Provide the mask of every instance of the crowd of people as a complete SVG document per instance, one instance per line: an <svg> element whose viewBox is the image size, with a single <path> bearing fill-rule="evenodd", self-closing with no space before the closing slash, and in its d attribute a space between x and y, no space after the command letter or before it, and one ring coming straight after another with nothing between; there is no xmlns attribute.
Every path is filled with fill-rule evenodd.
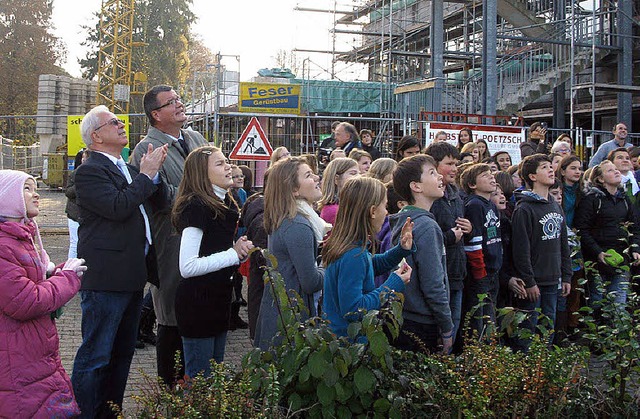
<svg viewBox="0 0 640 419"><path fill-rule="evenodd" d="M638 154L626 141L626 125L616 124L613 140L602 145L583 173L584 162L572 152L571 137L564 135L549 147L545 125L536 123L529 127L528 141L521 145L521 164L513 165L508 151L494 153L467 128L460 131L453 146L442 131L427 148L417 136L403 136L389 159L375 147L374 132L339 121L317 155L292 156L284 146L274 149L261 192L253 189L253 173L249 167L232 165L220 149L209 144L198 132L183 128L187 119L183 103L171 86L158 85L143 96L150 129L126 163L121 154L128 141L124 123L104 106L95 107L82 118L81 133L87 149L70 178L68 212L71 242L68 261L55 267L48 259L35 220L39 203L35 179L22 171L0 170L0 260L2 271L0 334L9 344L2 349L9 365L0 373L0 417L78 416L88 418L113 416L112 405L121 406L133 356L145 315L152 311L157 319L156 347L158 376L169 387L185 375L210 374L212 361L223 363L227 331L247 326L255 346L267 351L281 342L280 297L262 280L265 257L253 248L266 248L275 256L286 287L299 295L284 303L304 305L307 317L324 316L335 334L346 337L349 326L365 310L379 309L384 291L404 293L402 332L393 345L405 350L447 353L460 349L465 332L473 339L486 339L500 307L513 306L527 313L523 325L535 333L539 309L555 327L552 337L559 344L577 325L574 313L583 303L600 310L606 293L613 295L613 304L624 310L630 272L639 262L637 216L640 173L635 166ZM80 292L83 332L70 379L61 365L55 321L59 308ZM532 338L516 337L504 341L516 351L527 351ZM241 305L248 305L248 325L237 316ZM577 290L578 280L587 277L586 298ZM248 280L247 301L242 297L242 283ZM463 318L470 318L469 328L463 328Z"/></svg>

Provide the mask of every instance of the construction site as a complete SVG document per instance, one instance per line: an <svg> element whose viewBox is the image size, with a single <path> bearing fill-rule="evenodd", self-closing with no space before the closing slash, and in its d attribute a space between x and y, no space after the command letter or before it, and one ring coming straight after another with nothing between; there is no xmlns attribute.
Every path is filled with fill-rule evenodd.
<svg viewBox="0 0 640 419"><path fill-rule="evenodd" d="M330 134L330 123L338 119L352 122L358 130L366 128L374 131L376 145L389 155L400 137L409 133L420 133L421 124L431 121L528 127L534 120L547 122L552 137L567 131L587 153L610 138L611 128L620 120L627 124L630 132L640 125L640 61L640 1L501 0L468 1L374 0L343 3L335 1L301 2L296 9L299 13L332 15L333 48L321 51L299 48L294 51L301 62L299 75L277 68L252 78L252 82L301 85L300 112L295 114L252 114L239 111L240 57L216 55L216 62L196 71L185 85L176 87L187 102L192 127L229 152L252 116L259 117L273 147L285 145L294 153L315 152L320 140ZM145 69L131 69L131 55L145 44L135 39L132 32L133 0L104 0L101 15L101 44L97 82L75 81L59 76L41 76L41 100L32 125L38 129L25 135L38 135L42 153L73 153L67 145L67 116L81 115L96 104L105 104L117 114L129 115L129 134L132 147L146 131L146 122L138 101L147 87ZM319 70L314 63L317 55L331 55L331 68ZM360 80L350 80L346 72L355 67L365 70ZM12 132L2 134L11 139Z"/></svg>

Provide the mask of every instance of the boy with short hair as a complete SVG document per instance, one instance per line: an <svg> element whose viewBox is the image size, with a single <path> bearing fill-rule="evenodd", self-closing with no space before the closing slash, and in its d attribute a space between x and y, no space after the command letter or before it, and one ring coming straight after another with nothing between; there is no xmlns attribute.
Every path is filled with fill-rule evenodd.
<svg viewBox="0 0 640 419"><path fill-rule="evenodd" d="M445 142L438 142L430 145L424 152L435 160L438 173L442 175L445 188L443 197L434 202L430 210L442 231L446 253L447 269L450 297L450 306L454 330L454 341L461 322L464 279L466 275L466 256L464 248L463 234L471 233L472 229L471 224L464 216L464 203L455 184L458 168L457 163L459 156L459 152L455 146Z"/></svg>
<svg viewBox="0 0 640 419"><path fill-rule="evenodd" d="M536 309L540 308L543 314L551 320L551 324L555 323L558 293L561 288L561 296L565 297L569 294L572 274L570 252L568 244L566 223L561 207L549 193L550 188L554 185L555 177L551 161L547 156L539 154L526 157L520 164L520 171L528 189L518 193L517 204L512 217L512 231L513 235L512 248L515 269L518 277L525 281L526 298L516 300L516 307L530 312L522 325L535 332L538 321ZM516 350L528 351L531 339L515 339L513 345Z"/></svg>
<svg viewBox="0 0 640 419"><path fill-rule="evenodd" d="M440 228L429 211L435 201L443 196L444 188L441 175L436 171L436 162L428 155L415 155L401 161L395 171L393 182L396 192L409 203L396 214L390 216L393 242L397 243L405 221L409 216L414 223L413 232L413 241L418 250L407 257L407 263L412 267L411 280L406 286L403 313L404 321L401 334L394 344L402 349L417 351L421 348L406 331L418 337L429 351L435 352L440 338L443 345L443 353L449 353L453 339L453 325L449 303L449 289L447 277L445 251L442 233Z"/></svg>
<svg viewBox="0 0 640 419"><path fill-rule="evenodd" d="M478 337L482 336L488 320L495 322L496 317L495 312L496 308L499 282L498 274L502 264L502 249L499 212L494 203L490 200L492 192L496 190L496 181L489 165L481 163L472 166L464 170L461 179L461 184L468 196L465 205L465 218L471 222L472 232L465 237L464 246L467 258L468 273L465 285L465 313L472 312L472 316L470 322L471 332L476 332ZM478 294L488 295L479 309L474 312L474 307L481 303Z"/></svg>

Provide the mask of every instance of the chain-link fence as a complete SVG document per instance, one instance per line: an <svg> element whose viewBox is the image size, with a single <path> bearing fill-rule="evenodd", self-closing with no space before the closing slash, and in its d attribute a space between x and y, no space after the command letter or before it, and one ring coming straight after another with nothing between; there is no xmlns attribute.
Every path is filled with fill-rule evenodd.
<svg viewBox="0 0 640 419"><path fill-rule="evenodd" d="M399 138L412 131L412 123L403 119L351 116L306 115L302 116L280 115L259 115L232 112L228 113L199 113L189 114L189 126L202 134L211 142L221 147L226 156L230 154L252 117L257 117L273 149L285 145L293 155L309 153L316 154L324 152L318 148L322 140L331 135L331 124L337 120L351 122L357 130L368 129L374 133L374 143L384 156L392 156ZM68 135L67 128L72 126L72 119L66 115L46 116L54 119L56 130L48 134L36 131L38 116L0 116L0 133L2 140L2 151L0 155L0 168L21 170L40 177L51 186L64 186L68 171L73 170L73 156L68 156L67 145ZM611 131L567 130L548 128L547 140L551 145L562 132L571 135L576 153L586 162L600 144L613 138ZM145 114L130 114L127 122L131 149L145 136L148 126ZM629 133L628 141L640 146L640 134ZM255 168L255 162L238 161L234 162Z"/></svg>

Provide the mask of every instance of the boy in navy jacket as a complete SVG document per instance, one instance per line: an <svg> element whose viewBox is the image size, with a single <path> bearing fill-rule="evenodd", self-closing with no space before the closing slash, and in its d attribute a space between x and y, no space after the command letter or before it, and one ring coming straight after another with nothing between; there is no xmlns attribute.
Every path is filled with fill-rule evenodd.
<svg viewBox="0 0 640 419"><path fill-rule="evenodd" d="M471 332L475 332L480 336L484 335L487 320L491 320L495 324L495 313L499 282L498 273L502 264L502 249L499 211L490 199L492 193L496 188L496 182L489 165L480 163L472 166L464 170L461 179L462 186L468 195L465 205L465 218L469 220L472 226L472 233L465 236L464 242L467 259L468 274L465 286L465 313L471 312L472 316L470 322ZM488 295L478 310L473 308L480 303L479 294Z"/></svg>

